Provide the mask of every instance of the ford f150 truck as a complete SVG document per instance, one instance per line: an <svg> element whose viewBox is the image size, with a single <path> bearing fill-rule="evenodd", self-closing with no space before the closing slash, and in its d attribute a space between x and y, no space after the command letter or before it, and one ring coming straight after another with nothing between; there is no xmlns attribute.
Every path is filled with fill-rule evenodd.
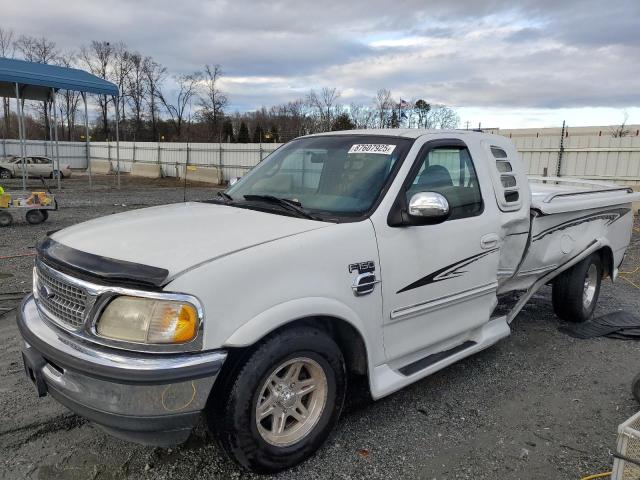
<svg viewBox="0 0 640 480"><path fill-rule="evenodd" d="M201 417L205 419L225 449L240 464L255 471L277 471L302 461L323 443L339 417L351 375L366 375L372 398L379 399L491 345L510 334L510 323L531 295L543 285L551 283L554 312L567 321L581 322L592 316L603 277L615 279L631 236L635 195L628 187L556 178L528 178L512 142L504 137L469 131L368 130L306 136L287 143L213 200L147 208L93 220L52 233L40 243L33 276L33 293L22 302L18 317L25 369L40 395L50 394L61 403L118 436L147 444L168 445L184 441ZM496 308L505 296L512 300L508 308Z"/></svg>

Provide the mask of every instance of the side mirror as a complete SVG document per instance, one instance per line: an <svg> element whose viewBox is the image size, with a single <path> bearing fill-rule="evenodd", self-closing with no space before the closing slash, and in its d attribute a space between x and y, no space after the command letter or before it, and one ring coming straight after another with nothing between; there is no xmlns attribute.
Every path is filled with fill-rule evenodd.
<svg viewBox="0 0 640 480"><path fill-rule="evenodd" d="M445 197L439 193L433 192L418 192L411 197L407 210L408 218L415 224L431 224L443 222L449 217L450 213L449 203Z"/></svg>
<svg viewBox="0 0 640 480"><path fill-rule="evenodd" d="M229 186L232 186L236 184L241 178L242 177L236 176L234 177L232 177L229 181Z"/></svg>

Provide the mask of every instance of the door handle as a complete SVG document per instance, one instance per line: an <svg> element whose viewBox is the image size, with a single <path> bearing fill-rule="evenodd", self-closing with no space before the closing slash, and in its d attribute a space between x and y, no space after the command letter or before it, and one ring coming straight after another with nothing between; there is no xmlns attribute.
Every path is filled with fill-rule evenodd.
<svg viewBox="0 0 640 480"><path fill-rule="evenodd" d="M490 233L483 236L480 241L481 247L483 249L488 249L493 248L497 246L499 242L499 237L498 235L494 233Z"/></svg>

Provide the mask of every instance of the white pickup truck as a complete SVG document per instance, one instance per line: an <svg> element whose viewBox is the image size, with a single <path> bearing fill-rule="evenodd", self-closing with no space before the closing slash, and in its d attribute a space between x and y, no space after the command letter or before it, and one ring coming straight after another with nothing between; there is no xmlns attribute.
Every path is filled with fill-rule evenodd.
<svg viewBox="0 0 640 480"><path fill-rule="evenodd" d="M258 472L277 471L302 461L322 444L339 417L351 375L366 375L373 399L379 399L509 336L511 321L534 292L544 284L553 283L553 310L567 321L585 321L594 311L602 278L615 279L631 236L635 194L626 187L552 178L529 179L513 145L504 137L469 131L373 130L310 135L287 143L214 200L142 209L97 219L53 233L40 244L33 277L33 293L24 300L18 316L26 372L42 395L49 393L61 403L123 438L164 446L183 441L201 418L205 418L227 452L243 466ZM497 309L502 293L521 292L509 310Z"/></svg>

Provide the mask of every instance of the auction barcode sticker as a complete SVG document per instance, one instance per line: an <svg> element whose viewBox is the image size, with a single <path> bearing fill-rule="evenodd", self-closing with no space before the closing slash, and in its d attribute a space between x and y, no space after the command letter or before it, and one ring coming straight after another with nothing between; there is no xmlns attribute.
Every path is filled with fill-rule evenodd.
<svg viewBox="0 0 640 480"><path fill-rule="evenodd" d="M353 144L347 154L360 153L370 153L388 155L392 153L397 145L381 144Z"/></svg>

